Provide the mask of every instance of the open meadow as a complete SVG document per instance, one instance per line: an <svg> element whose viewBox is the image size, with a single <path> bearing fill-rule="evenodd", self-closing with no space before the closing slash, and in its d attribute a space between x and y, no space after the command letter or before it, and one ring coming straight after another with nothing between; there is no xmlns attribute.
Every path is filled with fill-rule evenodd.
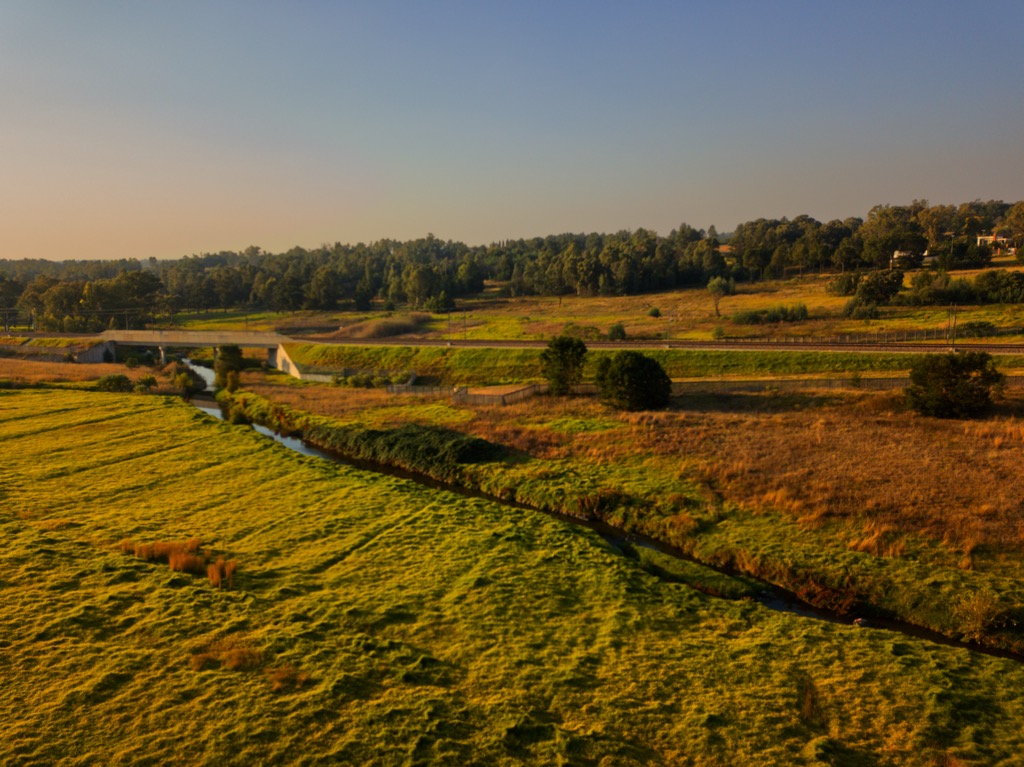
<svg viewBox="0 0 1024 767"><path fill-rule="evenodd" d="M1024 746L1018 723L1024 718L1024 666L895 634L774 612L750 601L723 601L652 575L594 534L537 513L470 499L291 453L247 428L214 421L182 402L162 397L48 390L0 391L0 524L3 528L0 662L7 673L0 699L0 760L7 764L432 764L1015 764ZM179 572L149 557L171 541L208 560L209 574L179 556ZM230 562L231 588L215 562Z"/></svg>

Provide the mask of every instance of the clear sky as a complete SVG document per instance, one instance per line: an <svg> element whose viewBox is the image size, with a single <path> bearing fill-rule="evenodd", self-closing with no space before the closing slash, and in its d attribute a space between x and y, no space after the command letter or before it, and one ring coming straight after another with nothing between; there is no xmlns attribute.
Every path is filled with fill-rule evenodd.
<svg viewBox="0 0 1024 767"><path fill-rule="evenodd" d="M855 2L736 0L585 1L390 0L0 0L0 258L166 258L257 245L269 250L435 235L474 244L535 235L648 227L664 235L682 222L727 231L743 220L807 214L821 220L866 214L871 205L1024 198L1024 0L859 0Z"/></svg>

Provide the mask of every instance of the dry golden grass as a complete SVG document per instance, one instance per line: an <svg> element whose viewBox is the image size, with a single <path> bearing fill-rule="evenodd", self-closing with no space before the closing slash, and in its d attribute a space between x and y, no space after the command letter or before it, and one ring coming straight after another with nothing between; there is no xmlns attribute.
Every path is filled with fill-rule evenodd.
<svg viewBox="0 0 1024 767"><path fill-rule="evenodd" d="M88 365L59 362L49 362L21 359L5 358L0 360L0 379L11 380L22 383L50 383L83 382L97 379L105 375L128 374L130 378L137 379L151 372L147 369L138 368L133 371L127 370L124 365L101 363Z"/></svg>
<svg viewBox="0 0 1024 767"><path fill-rule="evenodd" d="M56 383L86 383L110 375L125 375L134 383L147 376L156 375L158 385L148 391L153 394L176 394L178 390L173 385L172 380L174 366L169 366L163 370L146 367L128 368L121 364L109 363L83 364L49 361L3 358L0 361L0 381L11 381L17 384L30 385Z"/></svg>
<svg viewBox="0 0 1024 767"><path fill-rule="evenodd" d="M899 531L921 532L943 540L968 556L978 544L1000 546L1011 540L1020 547L1018 524L1024 490L1016 480L1024 468L1024 453L1020 439L1006 439L1020 429L1014 421L993 420L978 434L958 423L919 418L900 412L888 417L864 417L854 408L835 406L816 416L825 423L820 428L804 413L732 416L710 413L689 419L689 428L676 430L679 450L698 457L696 461L718 491L727 498L748 506L774 508L799 516L865 518L864 537L853 544L856 549L888 554L898 553L901 544L893 536ZM991 447L995 438L1001 438L999 452Z"/></svg>

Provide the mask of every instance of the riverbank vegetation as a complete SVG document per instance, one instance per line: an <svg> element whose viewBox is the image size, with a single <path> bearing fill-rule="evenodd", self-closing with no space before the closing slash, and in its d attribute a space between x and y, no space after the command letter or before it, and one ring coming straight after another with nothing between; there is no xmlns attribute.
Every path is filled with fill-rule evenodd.
<svg viewBox="0 0 1024 767"><path fill-rule="evenodd" d="M24 390L0 392L2 526L0 657L11 670L0 694L0 761L12 763L196 763L312 763L667 764L713 765L868 764L872 765L1011 764L1023 749L1024 665L889 633L774 612L752 602L720 600L655 576L596 535L539 514L445 493L290 453L247 428L218 423L176 400L151 396ZM567 449L596 451L595 434L608 455L653 430L661 416L610 414L595 404L569 412L509 410L524 437L531 422L553 456ZM123 541L202 541L202 546L241 563L230 590L121 552ZM750 418L779 417L799 431L796 403L751 411ZM767 532L783 519L767 512L760 518ZM722 529L739 519L723 504ZM701 416L668 412L667 420Z"/></svg>

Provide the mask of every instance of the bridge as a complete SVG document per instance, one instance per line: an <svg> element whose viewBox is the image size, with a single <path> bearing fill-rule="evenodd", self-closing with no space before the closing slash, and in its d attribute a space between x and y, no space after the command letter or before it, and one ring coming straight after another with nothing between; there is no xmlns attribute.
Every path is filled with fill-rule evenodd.
<svg viewBox="0 0 1024 767"><path fill-rule="evenodd" d="M277 350L280 345L293 341L289 337L273 332L247 331L146 330L107 330L99 336L100 344L96 353L102 354L104 350L110 350L112 354L117 345L145 347L155 347L159 348L161 363L166 362L166 349L173 348L213 347L215 356L217 346L237 346L241 348L262 348L268 350L268 364L277 367Z"/></svg>

